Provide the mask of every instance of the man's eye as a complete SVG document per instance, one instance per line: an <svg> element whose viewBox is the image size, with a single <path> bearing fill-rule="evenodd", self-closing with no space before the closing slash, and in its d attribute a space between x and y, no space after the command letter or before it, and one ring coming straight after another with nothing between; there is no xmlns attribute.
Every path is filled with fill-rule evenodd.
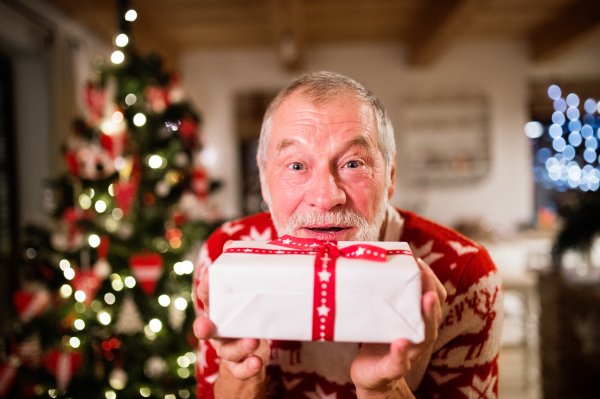
<svg viewBox="0 0 600 399"><path fill-rule="evenodd" d="M347 168L358 168L360 166L359 162L355 161L349 161L346 165Z"/></svg>
<svg viewBox="0 0 600 399"><path fill-rule="evenodd" d="M293 170L303 170L304 168L304 166L300 163L292 163L289 167Z"/></svg>

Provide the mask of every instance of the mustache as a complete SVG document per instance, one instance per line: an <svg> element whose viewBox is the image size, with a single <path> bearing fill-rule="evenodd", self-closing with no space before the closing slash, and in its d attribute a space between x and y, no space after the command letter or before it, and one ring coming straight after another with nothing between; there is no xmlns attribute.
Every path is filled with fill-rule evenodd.
<svg viewBox="0 0 600 399"><path fill-rule="evenodd" d="M366 218L359 212L353 209L341 208L343 209L325 212L303 211L298 211L293 213L288 220L287 225L288 228L307 227L318 225L328 225L340 227L369 227Z"/></svg>

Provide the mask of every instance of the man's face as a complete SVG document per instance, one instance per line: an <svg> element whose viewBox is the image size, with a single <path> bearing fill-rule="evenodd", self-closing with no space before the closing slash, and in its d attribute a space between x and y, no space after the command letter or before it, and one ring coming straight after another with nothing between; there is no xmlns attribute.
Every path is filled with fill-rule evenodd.
<svg viewBox="0 0 600 399"><path fill-rule="evenodd" d="M377 240L385 214L385 204L394 192L395 159L391 169L391 186L386 189L386 180L384 160L377 143L377 129L370 108L349 96L317 107L296 93L285 99L273 116L271 137L268 144L266 168L262 180L263 190L269 190L271 212L279 233L323 240Z"/></svg>

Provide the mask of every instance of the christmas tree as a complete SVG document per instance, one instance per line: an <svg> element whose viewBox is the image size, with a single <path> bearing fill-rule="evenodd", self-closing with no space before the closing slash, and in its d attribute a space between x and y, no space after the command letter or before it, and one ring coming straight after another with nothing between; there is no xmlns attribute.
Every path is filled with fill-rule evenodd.
<svg viewBox="0 0 600 399"><path fill-rule="evenodd" d="M24 233L23 265L19 265L21 285L14 293L15 315L0 358L0 397L127 398L131 397L184 398L194 397L195 380L193 370L197 343L191 331L194 318L191 289L193 264L199 245L211 231L211 213L207 200L211 185L199 160L201 119L188 102L183 101L183 93L177 78L164 72L157 56L140 57L129 47L112 55L113 64L99 66L98 79L85 88L86 116L74 123L74 131L63 152L69 172L57 180L45 193L44 206L53 214L54 222L52 229L29 226Z"/></svg>

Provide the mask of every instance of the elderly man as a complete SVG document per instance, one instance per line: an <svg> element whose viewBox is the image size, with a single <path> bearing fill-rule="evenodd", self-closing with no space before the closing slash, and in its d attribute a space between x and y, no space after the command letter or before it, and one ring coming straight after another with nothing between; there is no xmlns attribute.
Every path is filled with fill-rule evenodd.
<svg viewBox="0 0 600 399"><path fill-rule="evenodd" d="M227 223L214 233L202 249L195 279L196 304L199 316L194 325L195 334L201 339L197 368L198 398L331 398L497 398L497 360L502 320L502 303L500 282L495 267L482 247L455 232L407 212L395 209L387 204L395 189L396 155L393 129L382 105L370 92L353 80L335 73L320 72L302 76L281 91L267 110L261 133L257 158L260 171L263 196L271 212ZM220 255L229 240L270 240L284 234L327 240L406 241L410 244L423 274L422 312L426 330L424 343L414 343L399 339L387 345L375 344L273 341L254 339L211 339L215 328L210 320L207 267Z"/></svg>

